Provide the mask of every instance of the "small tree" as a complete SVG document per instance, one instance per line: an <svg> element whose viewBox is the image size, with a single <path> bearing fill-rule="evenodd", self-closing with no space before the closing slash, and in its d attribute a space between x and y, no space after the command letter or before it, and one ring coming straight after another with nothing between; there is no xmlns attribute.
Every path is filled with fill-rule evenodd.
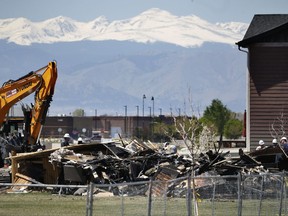
<svg viewBox="0 0 288 216"><path fill-rule="evenodd" d="M198 156L200 152L206 151L212 148L214 143L215 138L215 134L213 134L212 130L201 122L200 118L198 118L195 116L190 117L186 115L184 116L178 117L174 117L174 125L176 133L173 137L172 139L181 139L186 147L190 153L190 154L193 159Z"/></svg>
<svg viewBox="0 0 288 216"><path fill-rule="evenodd" d="M174 138L175 130L175 129L173 125L169 125L164 123L164 122L159 121L155 121L153 127L153 137L154 141L163 142L169 141L171 137L171 134Z"/></svg>
<svg viewBox="0 0 288 216"><path fill-rule="evenodd" d="M225 124L224 129L224 136L227 138L231 139L235 139L239 138L242 134L243 124L243 122L238 119L231 119Z"/></svg>
<svg viewBox="0 0 288 216"><path fill-rule="evenodd" d="M286 135L285 130L286 132L285 128L288 124L288 120L286 116L285 118L283 111L282 113L280 113L278 117L271 123L270 128L270 133L273 138L278 138Z"/></svg>
<svg viewBox="0 0 288 216"><path fill-rule="evenodd" d="M195 114L194 109L192 105L192 100L190 96L189 101L191 113L189 117L186 112L183 116L174 117L174 125L177 136L172 136L171 139L175 141L175 137L182 139L184 144L188 150L191 156L192 164L196 164L196 158L198 157L199 153L205 150L211 149L211 147L214 143L215 137L212 131L208 127L203 125L203 123L200 119L200 112L198 112L198 118ZM198 206L196 190L195 179L195 170L191 169L192 183L193 195L194 211L194 215L198 216Z"/></svg>
<svg viewBox="0 0 288 216"><path fill-rule="evenodd" d="M74 116L81 117L85 116L85 113L83 109L75 109L77 110L73 111L72 115Z"/></svg>
<svg viewBox="0 0 288 216"><path fill-rule="evenodd" d="M224 127L230 118L231 114L231 111L225 106L222 103L219 99L213 99L211 105L206 108L204 112L203 117L206 121L213 125L217 131L217 134L220 136L219 141L220 145L219 146L219 150L222 145L223 138L224 132Z"/></svg>

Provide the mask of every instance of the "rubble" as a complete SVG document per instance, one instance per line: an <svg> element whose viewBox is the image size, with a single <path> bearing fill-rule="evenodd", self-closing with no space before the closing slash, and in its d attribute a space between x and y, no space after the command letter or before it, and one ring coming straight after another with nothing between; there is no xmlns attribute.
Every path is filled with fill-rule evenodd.
<svg viewBox="0 0 288 216"><path fill-rule="evenodd" d="M27 193L28 191L28 186L25 186L25 184L40 184L40 185L43 183L36 181L36 180L22 174L18 173L16 173L16 178L15 182L16 184L20 184L22 186L16 186L16 185L11 187L11 188L7 190L7 193Z"/></svg>
<svg viewBox="0 0 288 216"><path fill-rule="evenodd" d="M276 146L247 154L240 149L238 158L232 159L228 156L230 152L218 152L210 150L194 158L184 155L178 154L175 148L166 148L165 144L154 144L150 142L145 143L133 140L128 143L122 142L94 143L77 145L73 145L57 149L53 149L21 155L12 156L12 181L16 182L20 179L30 182L42 183L76 185L85 185L92 182L98 185L111 185L116 183L143 182L155 181L152 187L153 195L162 196L166 190L174 190L169 194L174 196L183 194L184 188L188 185L184 182L179 182L179 185L164 183L170 180L188 176L193 172L197 176L206 175L212 173L219 176L228 175L236 175L241 172L247 174L268 172L274 169L279 171L286 168L284 161L288 158L282 157L279 163L275 163L275 157L282 153L281 148ZM139 186L132 186L102 187L98 191L103 190L110 195L117 195L121 194L134 195L145 195L148 189L148 184ZM39 167L34 164L42 163L42 168L43 176L39 175L29 175L28 170L36 172ZM70 190L69 194L81 195L86 193L86 190L75 188L75 190ZM22 177L26 174L26 178Z"/></svg>

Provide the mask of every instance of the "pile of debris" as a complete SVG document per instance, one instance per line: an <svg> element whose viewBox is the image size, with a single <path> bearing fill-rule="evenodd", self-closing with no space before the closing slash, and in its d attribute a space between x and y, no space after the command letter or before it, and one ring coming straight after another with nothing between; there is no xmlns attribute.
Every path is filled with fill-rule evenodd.
<svg viewBox="0 0 288 216"><path fill-rule="evenodd" d="M263 164L244 152L240 149L239 154L239 158L234 160L228 157L229 152L224 153L220 152L214 152L211 150L201 154L196 158L189 157L177 154L177 150L172 146L156 146L150 143L140 143L134 140L128 145L123 145L123 143L115 143L97 144L88 154L80 151L76 153L71 150L62 148L54 152L50 156L50 162L62 168L58 184L85 184L91 181L96 184L109 184L127 182L147 181L151 179L163 181L179 178L190 175L192 171L195 171L196 175L200 175L204 173L212 172L216 175L236 175L240 172L244 174L251 173L256 173L267 172L268 170ZM141 194L141 189L137 191Z"/></svg>
<svg viewBox="0 0 288 216"><path fill-rule="evenodd" d="M228 175L236 175L240 172L245 174L250 173L259 173L268 172L273 169L278 169L279 164L267 162L268 155L270 151L267 150L249 154L244 153L242 149L239 150L239 158L235 159L228 158L229 152L219 152L210 150L194 158L190 156L178 154L176 146L172 145L157 145L150 142L144 143L134 140L127 144L123 142L117 142L84 144L64 147L56 150L49 150L48 160L55 171L55 180L54 184L67 185L85 185L90 182L97 184L109 184L128 182L139 182L154 180L166 181L191 175L192 171L197 175L212 173L219 176ZM123 193L123 186L121 194L126 193L136 195L143 194L147 191L146 187L132 191L128 186ZM45 151L37 153L37 152L30 156L29 166L30 170L36 170L31 163L31 158L37 158L37 154L43 155ZM159 185L153 189L156 194L161 195L162 191L161 186ZM35 181L45 183L39 175L31 176ZM281 149L273 148L273 155L281 154ZM116 196L119 192L119 188L110 190ZM28 163L22 163L22 170L27 170ZM79 194L79 192L71 191L69 193ZM28 172L21 173L29 176ZM262 156L266 154L266 158Z"/></svg>
<svg viewBox="0 0 288 216"><path fill-rule="evenodd" d="M50 155L50 162L55 164L58 166L63 167L63 173L64 179L57 183L83 183L92 181L97 184L106 183L115 183L141 181L145 181L155 177L162 168L167 167L177 173L177 175L174 174L174 178L186 175L190 172L192 167L190 158L179 157L176 152L166 151L161 148L152 147L145 144L133 141L132 143L124 147L117 143L103 143L95 145L92 151L88 153L79 153L81 150L76 153L70 149L61 148Z"/></svg>

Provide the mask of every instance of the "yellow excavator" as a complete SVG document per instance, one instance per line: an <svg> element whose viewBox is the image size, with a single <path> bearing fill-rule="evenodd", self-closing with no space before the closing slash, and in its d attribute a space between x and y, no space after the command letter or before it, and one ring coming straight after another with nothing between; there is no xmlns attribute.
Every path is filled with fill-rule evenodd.
<svg viewBox="0 0 288 216"><path fill-rule="evenodd" d="M4 83L0 90L0 144L2 148L6 144L14 146L9 142L8 137L11 137L11 128L9 124L9 110L18 102L24 98L35 92L34 99L34 103L31 107L22 105L22 108L24 115L23 137L21 139L21 147L23 151L33 151L33 148L38 144L41 130L46 118L48 109L52 100L53 95L57 78L57 65L55 61L51 61L45 66L35 71L29 73L16 80L10 80ZM3 150L2 152L2 159L3 157Z"/></svg>

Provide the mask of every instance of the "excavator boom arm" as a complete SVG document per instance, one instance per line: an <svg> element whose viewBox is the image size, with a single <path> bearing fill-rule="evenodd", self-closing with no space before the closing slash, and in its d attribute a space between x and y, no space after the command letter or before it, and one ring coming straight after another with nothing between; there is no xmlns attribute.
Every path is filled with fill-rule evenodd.
<svg viewBox="0 0 288 216"><path fill-rule="evenodd" d="M31 123L30 139L28 144L35 144L38 140L41 130L46 118L48 109L53 96L56 82L57 78L57 69L56 62L50 62L47 67L45 71L42 75L42 80L41 84L37 90L35 94L35 101L34 106L32 110Z"/></svg>
<svg viewBox="0 0 288 216"><path fill-rule="evenodd" d="M41 77L35 73L33 72L28 74L29 76L24 77L24 78L9 82L4 84L0 90L0 127L4 122L4 120L10 108L20 100L26 97L35 91L40 85Z"/></svg>

